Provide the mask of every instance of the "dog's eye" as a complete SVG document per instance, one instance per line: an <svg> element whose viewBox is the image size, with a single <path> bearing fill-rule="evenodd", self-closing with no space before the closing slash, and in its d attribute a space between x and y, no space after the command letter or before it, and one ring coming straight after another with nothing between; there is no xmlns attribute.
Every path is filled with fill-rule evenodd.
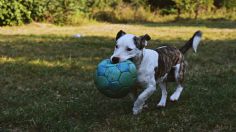
<svg viewBox="0 0 236 132"><path fill-rule="evenodd" d="M128 51L129 51L133 50L130 48L125 49Z"/></svg>
<svg viewBox="0 0 236 132"><path fill-rule="evenodd" d="M118 45L116 45L115 48L118 48Z"/></svg>

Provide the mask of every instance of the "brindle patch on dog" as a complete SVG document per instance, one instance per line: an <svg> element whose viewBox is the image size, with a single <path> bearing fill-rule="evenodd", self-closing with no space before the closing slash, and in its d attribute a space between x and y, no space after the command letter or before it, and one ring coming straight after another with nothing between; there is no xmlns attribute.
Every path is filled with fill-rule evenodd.
<svg viewBox="0 0 236 132"><path fill-rule="evenodd" d="M134 41L134 43L138 49L141 49L146 45L142 44L141 39L141 38L135 36L133 39Z"/></svg>
<svg viewBox="0 0 236 132"><path fill-rule="evenodd" d="M165 46L161 47L154 50L157 51L159 55L158 62L158 67L155 68L155 78L156 80L164 76L165 76L166 72L168 74L167 79L166 77L165 81L176 81L182 83L184 78L185 65L184 61L184 57L183 55L177 48L169 46ZM179 68L178 78L175 78L175 70L174 66L178 65L176 64L180 64L180 70Z"/></svg>
<svg viewBox="0 0 236 132"><path fill-rule="evenodd" d="M145 42L151 39L151 37L147 34L144 35L139 37L134 36L136 37L133 38L134 43L139 50L140 48L140 50L144 48L145 47L147 42Z"/></svg>

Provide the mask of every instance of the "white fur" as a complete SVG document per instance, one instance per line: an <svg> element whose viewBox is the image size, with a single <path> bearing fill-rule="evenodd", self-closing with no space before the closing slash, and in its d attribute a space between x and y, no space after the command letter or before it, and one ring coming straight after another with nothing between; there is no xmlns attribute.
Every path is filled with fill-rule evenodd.
<svg viewBox="0 0 236 132"><path fill-rule="evenodd" d="M161 99L157 106L160 107L165 107L166 103L167 96L166 83L165 85L162 81L159 85L162 91L162 94Z"/></svg>
<svg viewBox="0 0 236 132"><path fill-rule="evenodd" d="M175 67L175 79L177 80L179 76L180 64L177 64Z"/></svg>
<svg viewBox="0 0 236 132"><path fill-rule="evenodd" d="M141 112L146 100L151 96L156 89L155 71L154 70L158 65L158 54L156 51L148 49L143 49L143 58L140 65L138 65L138 72L137 79L139 83L143 85L143 86L147 88L140 94L134 104L133 109L133 114L135 115ZM152 58L154 59L149 59Z"/></svg>
<svg viewBox="0 0 236 132"><path fill-rule="evenodd" d="M157 49L164 48L168 46L160 46L162 47L158 47Z"/></svg>
<svg viewBox="0 0 236 132"><path fill-rule="evenodd" d="M144 48L143 51L143 58L140 65L138 65L138 81L143 84L148 84L152 78L153 79L154 79L155 82L155 78L154 76L155 72L154 71L155 67L159 66L158 65L158 54L157 52L153 50L147 49ZM149 59L152 58L154 59Z"/></svg>
<svg viewBox="0 0 236 132"><path fill-rule="evenodd" d="M173 101L177 101L178 100L181 93L183 89L183 87L179 84L177 87L175 92L171 95L170 100Z"/></svg>
<svg viewBox="0 0 236 132"><path fill-rule="evenodd" d="M196 35L195 37L194 35L193 43L192 47L193 47L194 52L197 52L197 48L201 40L201 37Z"/></svg>

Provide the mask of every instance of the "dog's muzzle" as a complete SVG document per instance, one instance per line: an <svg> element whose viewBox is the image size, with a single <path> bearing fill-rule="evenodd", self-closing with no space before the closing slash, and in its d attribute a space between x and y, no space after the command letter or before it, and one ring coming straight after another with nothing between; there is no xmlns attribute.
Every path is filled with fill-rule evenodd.
<svg viewBox="0 0 236 132"><path fill-rule="evenodd" d="M119 57L112 57L112 63L114 64L119 63L120 59Z"/></svg>

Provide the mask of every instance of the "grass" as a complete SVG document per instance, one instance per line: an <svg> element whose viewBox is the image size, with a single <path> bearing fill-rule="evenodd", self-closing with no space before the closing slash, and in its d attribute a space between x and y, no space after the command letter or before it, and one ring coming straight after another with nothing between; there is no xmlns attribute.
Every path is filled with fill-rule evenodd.
<svg viewBox="0 0 236 132"><path fill-rule="evenodd" d="M17 27L4 27L0 28L0 93L0 131L156 131L160 130L165 131L236 131L236 44L236 37L235 21L225 27L216 22L203 23L190 25L172 23L130 24L126 25L118 24L99 23L89 24L78 27L60 27L48 24L41 24L35 23L28 25ZM160 98L160 89L148 100L149 108L145 110L138 116L133 116L131 111L132 105L132 101L127 97L117 100L108 98L99 93L95 87L93 81L93 75L95 68L99 61L110 56L114 46L114 40L116 33L121 29L139 35L147 33L153 38L148 48L153 48L165 44L173 45L179 47L187 40L189 39L196 30L202 30L204 34L204 39L199 48L197 54L189 52L186 56L189 66L184 91L179 101L175 103L167 102L167 107L162 109L157 109L156 106ZM174 90L174 84L170 84L168 88L169 96ZM74 38L73 35L78 33L83 34L82 38Z"/></svg>

